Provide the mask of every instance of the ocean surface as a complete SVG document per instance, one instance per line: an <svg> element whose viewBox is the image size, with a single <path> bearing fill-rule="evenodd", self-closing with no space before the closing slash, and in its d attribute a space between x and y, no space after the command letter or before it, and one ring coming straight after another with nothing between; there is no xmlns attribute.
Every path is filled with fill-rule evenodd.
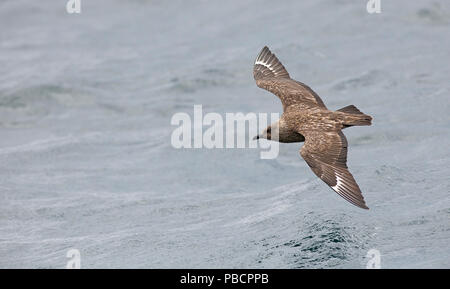
<svg viewBox="0 0 450 289"><path fill-rule="evenodd" d="M369 249L379 250L381 268L450 268L450 2L445 0L421 1L381 1L381 14L368 14L365 1L157 1L81 0L81 14L67 14L65 1L2 0L0 4L0 210L0 268L64 268L70 259L66 255L70 249L79 249L81 268L367 268ZM370 211L359 209L342 199L314 175L299 154L300 144L281 144L279 157L271 160L260 159L260 149L175 149L171 144L171 117L179 111L193 115L194 104L202 105L204 113L269 113L282 111L280 100L255 85L252 73L253 60L265 44L278 55L292 77L311 86L331 110L352 104L374 118L372 126L345 129L349 144L348 165L363 192Z"/></svg>

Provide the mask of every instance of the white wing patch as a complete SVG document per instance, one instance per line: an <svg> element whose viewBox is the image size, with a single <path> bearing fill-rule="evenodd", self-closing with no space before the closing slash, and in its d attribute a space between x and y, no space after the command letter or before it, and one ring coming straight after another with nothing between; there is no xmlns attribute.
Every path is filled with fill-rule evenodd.
<svg viewBox="0 0 450 289"><path fill-rule="evenodd" d="M338 174L336 174L336 178L337 182L335 186L332 186L332 187L335 191L339 191L343 183L342 181L342 177L341 179Z"/></svg>
<svg viewBox="0 0 450 289"><path fill-rule="evenodd" d="M259 54L254 62L254 66L253 70L255 79L257 78L272 77L289 78L289 74L281 63L275 55L266 47L264 47Z"/></svg>
<svg viewBox="0 0 450 289"><path fill-rule="evenodd" d="M271 65L263 61L259 60L258 59L255 63L255 65L259 65L257 64L264 66L273 72L274 71Z"/></svg>

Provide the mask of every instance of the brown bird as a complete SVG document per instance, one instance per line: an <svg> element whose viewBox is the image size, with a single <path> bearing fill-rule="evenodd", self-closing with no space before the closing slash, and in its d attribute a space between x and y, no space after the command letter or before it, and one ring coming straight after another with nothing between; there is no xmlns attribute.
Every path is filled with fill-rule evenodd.
<svg viewBox="0 0 450 289"><path fill-rule="evenodd" d="M283 106L283 113L280 119L266 128L263 132L253 139L265 138L263 139L274 140L284 143L299 142L306 142L300 150L300 154L315 174L342 197L351 203L363 209L369 209L366 205L360 189L346 165L348 142L341 129L353 126L371 125L372 117L361 112L353 104L335 111L328 110L319 96L309 86L290 78L289 73L273 53L265 46L256 58L253 71L255 80L258 87L268 90L280 98Z"/></svg>

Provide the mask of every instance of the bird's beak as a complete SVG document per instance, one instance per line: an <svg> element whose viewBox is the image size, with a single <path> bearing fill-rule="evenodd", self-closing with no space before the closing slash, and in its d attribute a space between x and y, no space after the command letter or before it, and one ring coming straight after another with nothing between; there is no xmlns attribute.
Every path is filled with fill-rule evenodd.
<svg viewBox="0 0 450 289"><path fill-rule="evenodd" d="M257 136L253 137L253 140L256 140L260 138L258 134Z"/></svg>

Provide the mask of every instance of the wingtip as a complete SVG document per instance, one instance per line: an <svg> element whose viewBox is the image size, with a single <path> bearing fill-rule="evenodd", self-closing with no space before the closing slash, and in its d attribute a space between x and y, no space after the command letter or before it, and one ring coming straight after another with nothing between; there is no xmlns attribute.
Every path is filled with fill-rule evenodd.
<svg viewBox="0 0 450 289"><path fill-rule="evenodd" d="M268 46L264 46L257 56L254 62L254 76L256 80L259 77L266 77L271 76L269 77L289 78L289 74L285 68L279 60L274 53L271 52Z"/></svg>
<svg viewBox="0 0 450 289"><path fill-rule="evenodd" d="M266 46L264 46L260 51L258 54L258 55L255 61L268 53L270 53L270 49Z"/></svg>
<svg viewBox="0 0 450 289"><path fill-rule="evenodd" d="M258 55L258 58L262 57L264 55L270 54L272 53L268 46L264 46L260 51Z"/></svg>
<svg viewBox="0 0 450 289"><path fill-rule="evenodd" d="M369 207L364 203L366 202L362 203L359 203L353 202L347 199L345 200L349 201L352 204L359 208L366 210L369 210Z"/></svg>
<svg viewBox="0 0 450 289"><path fill-rule="evenodd" d="M362 203L356 205L359 207L366 210L369 210L369 208L366 204L364 200L363 199Z"/></svg>

